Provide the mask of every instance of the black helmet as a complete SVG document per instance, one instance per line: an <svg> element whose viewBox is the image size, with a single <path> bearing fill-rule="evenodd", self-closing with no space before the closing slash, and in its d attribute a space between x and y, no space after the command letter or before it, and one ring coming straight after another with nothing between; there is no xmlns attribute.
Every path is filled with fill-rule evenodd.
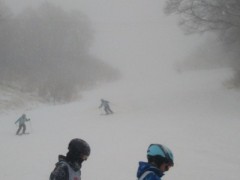
<svg viewBox="0 0 240 180"><path fill-rule="evenodd" d="M87 157L86 158L90 155L90 147L88 143L81 139L75 138L76 139L72 139L70 142L68 148L70 153L71 152L75 154L78 154L83 157Z"/></svg>

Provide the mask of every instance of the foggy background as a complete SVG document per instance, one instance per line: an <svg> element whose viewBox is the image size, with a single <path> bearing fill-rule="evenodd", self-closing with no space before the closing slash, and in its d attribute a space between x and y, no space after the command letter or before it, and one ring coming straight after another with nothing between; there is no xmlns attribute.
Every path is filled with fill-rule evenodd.
<svg viewBox="0 0 240 180"><path fill-rule="evenodd" d="M71 0L66 2L62 0L26 1L9 0L5 2L1 1L1 54L1 74L0 79L1 85L9 90L18 90L20 94L31 93L24 99L31 99L35 97L39 97L38 101L57 102L69 102L75 100L81 95L81 91L104 84L104 82L116 80L123 78L133 79L133 82L140 82L139 89L154 86L158 83L167 84L168 79L176 73L195 70L222 68L232 68L236 74L225 84L230 88L238 86L238 71L236 71L236 53L228 50L214 33L209 32L186 35L178 25L179 19L178 15L167 16L164 12L166 8L166 1L150 0L152 1L140 0L103 1ZM17 103L10 100L10 104Z"/></svg>
<svg viewBox="0 0 240 180"><path fill-rule="evenodd" d="M41 3L36 7L28 7L15 14L5 6L4 1L0 4L2 8L1 15L1 63L0 80L2 85L22 90L21 92L29 93L30 92L46 101L53 102L68 102L77 98L80 90L86 89L97 84L101 81L107 81L116 79L119 75L118 71L100 60L96 56L91 54L90 49L94 40L94 31L89 20L85 15L78 11L66 12L61 7L45 2Z"/></svg>
<svg viewBox="0 0 240 180"><path fill-rule="evenodd" d="M0 49L1 53L0 66L0 141L4 145L0 148L1 170L0 179L34 179L39 180L48 179L59 154L64 154L67 150L66 146L71 138L79 137L88 141L92 149L91 155L82 168L82 179L136 179L136 172L139 161L146 161L146 149L150 143L161 143L172 149L175 157L175 165L162 179L184 179L239 180L239 142L240 132L239 109L240 95L235 83L236 71L235 61L239 56L228 48L215 32L195 33L185 32L180 13L173 11L166 14L166 1L156 0L67 0L8 0L0 4ZM15 136L17 128L14 123L23 112L32 120L26 124L29 135ZM104 116L102 109L98 109L101 98L109 100L114 115ZM207 2L233 2L233 0L212 0ZM168 0L173 3L186 2L181 0ZM39 102L45 102L36 108L34 107Z"/></svg>

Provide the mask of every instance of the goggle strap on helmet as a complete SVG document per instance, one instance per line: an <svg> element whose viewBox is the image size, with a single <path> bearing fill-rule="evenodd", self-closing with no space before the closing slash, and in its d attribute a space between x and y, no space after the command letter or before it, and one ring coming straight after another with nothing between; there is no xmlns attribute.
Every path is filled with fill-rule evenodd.
<svg viewBox="0 0 240 180"><path fill-rule="evenodd" d="M168 152L166 151L165 147L160 144L159 145L163 152L164 152L165 158L170 160L171 159Z"/></svg>

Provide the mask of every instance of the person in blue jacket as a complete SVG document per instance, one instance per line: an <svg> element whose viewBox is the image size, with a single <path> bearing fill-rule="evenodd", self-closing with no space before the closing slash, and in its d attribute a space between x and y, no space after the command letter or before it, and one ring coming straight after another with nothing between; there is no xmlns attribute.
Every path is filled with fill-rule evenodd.
<svg viewBox="0 0 240 180"><path fill-rule="evenodd" d="M27 119L25 114L24 114L14 123L17 124L18 122L19 126L19 127L16 133L16 135L20 135L19 134L21 130L22 128L23 130L21 134L25 134L26 128L25 122L28 121L30 121L30 119Z"/></svg>
<svg viewBox="0 0 240 180"><path fill-rule="evenodd" d="M139 166L137 172L137 179L140 180L161 180L161 179L164 174L164 172L168 171L174 164L173 154L170 149L163 145L159 144L151 144L148 148L147 152L147 156L148 162L139 162Z"/></svg>
<svg viewBox="0 0 240 180"><path fill-rule="evenodd" d="M113 114L113 112L110 108L109 103L110 102L103 99L101 99L101 106L100 104L99 108L104 107L104 112L105 110L106 115L111 114Z"/></svg>

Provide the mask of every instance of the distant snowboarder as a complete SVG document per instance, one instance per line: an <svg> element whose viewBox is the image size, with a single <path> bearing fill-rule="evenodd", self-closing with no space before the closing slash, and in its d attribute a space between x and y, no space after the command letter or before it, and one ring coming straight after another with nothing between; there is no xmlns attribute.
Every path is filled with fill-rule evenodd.
<svg viewBox="0 0 240 180"><path fill-rule="evenodd" d="M109 103L110 102L102 99L101 100L101 105L98 107L100 108L104 107L104 112L105 110L106 115L111 114L113 114L113 112L110 108Z"/></svg>
<svg viewBox="0 0 240 180"><path fill-rule="evenodd" d="M16 133L16 135L20 135L19 134L21 130L22 128L23 130L21 134L25 134L26 128L25 122L28 121L30 121L30 119L27 119L25 114L23 114L15 123L15 124L19 123L19 127Z"/></svg>

